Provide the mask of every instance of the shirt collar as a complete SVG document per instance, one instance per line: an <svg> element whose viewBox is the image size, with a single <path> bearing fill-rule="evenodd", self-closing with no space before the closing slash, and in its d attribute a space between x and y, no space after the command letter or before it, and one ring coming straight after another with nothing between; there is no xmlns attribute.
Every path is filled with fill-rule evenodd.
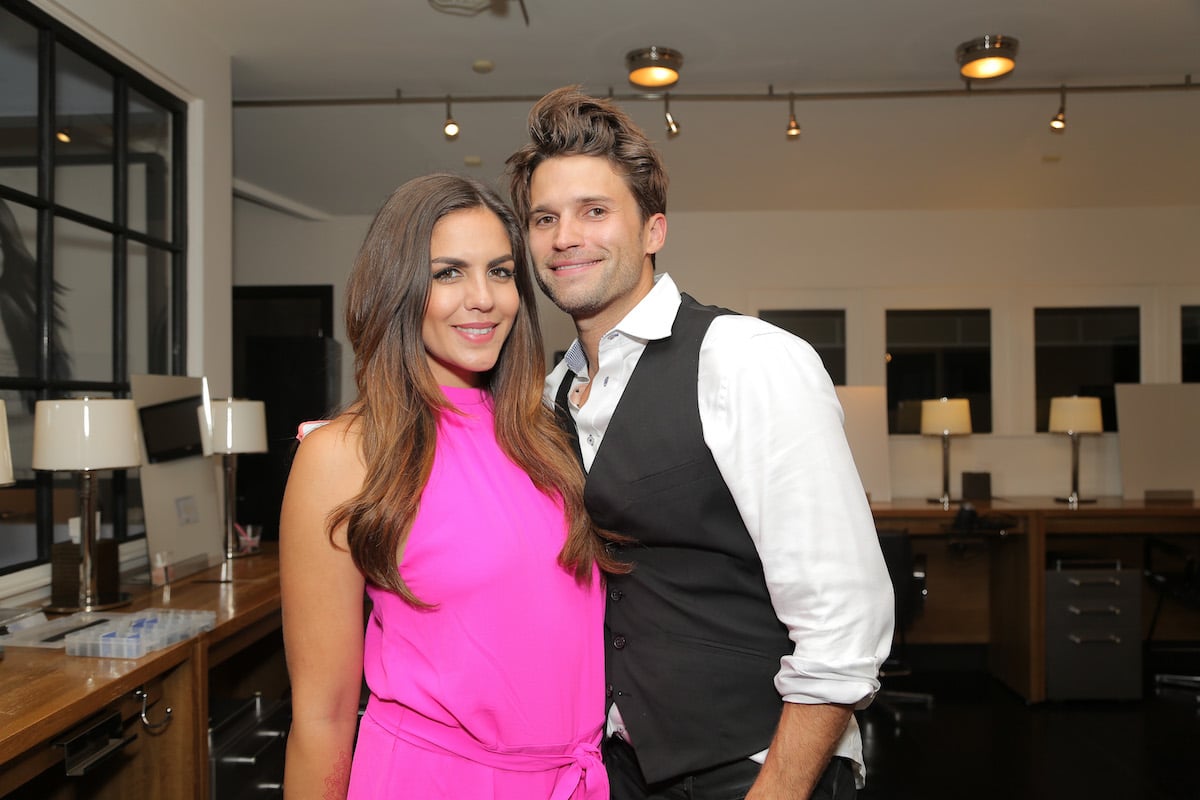
<svg viewBox="0 0 1200 800"><path fill-rule="evenodd" d="M670 336L672 326L681 300L679 291L669 274L663 273L654 277L654 285L651 290L613 329L630 337L647 341L666 338Z"/></svg>
<svg viewBox="0 0 1200 800"><path fill-rule="evenodd" d="M680 293L672 278L666 273L654 276L654 285L649 293L609 332L619 332L631 338L647 341L667 338L670 334L674 319L681 301ZM567 367L578 376L587 374L587 357L581 344L577 338L571 344L564 357Z"/></svg>

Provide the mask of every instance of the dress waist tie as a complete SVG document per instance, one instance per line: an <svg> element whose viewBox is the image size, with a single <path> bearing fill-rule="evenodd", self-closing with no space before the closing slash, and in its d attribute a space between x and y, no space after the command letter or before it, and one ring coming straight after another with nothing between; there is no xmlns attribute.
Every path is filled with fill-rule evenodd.
<svg viewBox="0 0 1200 800"><path fill-rule="evenodd" d="M399 739L422 749L461 757L492 768L520 772L540 772L561 769L549 800L600 800L608 797L608 777L601 760L599 744L603 722L583 741L576 741L567 751L549 752L531 752L531 748L495 749L489 748L460 726L449 726L423 716L401 705L371 696L365 712L377 724Z"/></svg>

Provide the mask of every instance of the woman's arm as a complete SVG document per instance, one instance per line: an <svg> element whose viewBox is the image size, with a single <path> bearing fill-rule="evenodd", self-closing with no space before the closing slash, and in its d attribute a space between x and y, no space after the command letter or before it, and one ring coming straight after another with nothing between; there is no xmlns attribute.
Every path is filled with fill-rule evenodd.
<svg viewBox="0 0 1200 800"><path fill-rule="evenodd" d="M364 471L354 429L342 418L306 435L293 462L283 502L280 529L281 584L284 640L292 691L292 725L287 744L284 791L287 800L340 800L346 797L362 681L364 580L346 549L345 527L336 531L332 544L326 527L331 510L360 492Z"/></svg>

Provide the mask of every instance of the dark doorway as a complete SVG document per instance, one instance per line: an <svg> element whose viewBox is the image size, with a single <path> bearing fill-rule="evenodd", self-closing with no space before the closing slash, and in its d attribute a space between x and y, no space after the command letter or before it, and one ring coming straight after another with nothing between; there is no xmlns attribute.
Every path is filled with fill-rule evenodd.
<svg viewBox="0 0 1200 800"><path fill-rule="evenodd" d="M263 524L263 537L270 540L278 539L279 510L295 447L295 435L300 422L327 418L340 404L340 344L332 338L333 288L330 284L298 286L233 286L233 386L235 396L262 401L265 406L269 449L267 454L239 457L237 512L239 522Z"/></svg>

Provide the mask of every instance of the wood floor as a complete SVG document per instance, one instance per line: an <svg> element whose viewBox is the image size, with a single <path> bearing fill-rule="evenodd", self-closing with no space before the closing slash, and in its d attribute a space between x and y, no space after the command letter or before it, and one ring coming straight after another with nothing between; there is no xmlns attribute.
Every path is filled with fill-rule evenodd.
<svg viewBox="0 0 1200 800"><path fill-rule="evenodd" d="M1157 696L1150 687L1143 700L1050 702L1031 706L986 674L975 670L924 674L888 683L891 688L930 692L935 696L933 708L905 710L898 726L886 714L860 713L868 771L867 788L859 793L860 800L940 799L945 798L1046 800L1067 798L1151 800L1200 800L1200 706L1192 692Z"/></svg>

